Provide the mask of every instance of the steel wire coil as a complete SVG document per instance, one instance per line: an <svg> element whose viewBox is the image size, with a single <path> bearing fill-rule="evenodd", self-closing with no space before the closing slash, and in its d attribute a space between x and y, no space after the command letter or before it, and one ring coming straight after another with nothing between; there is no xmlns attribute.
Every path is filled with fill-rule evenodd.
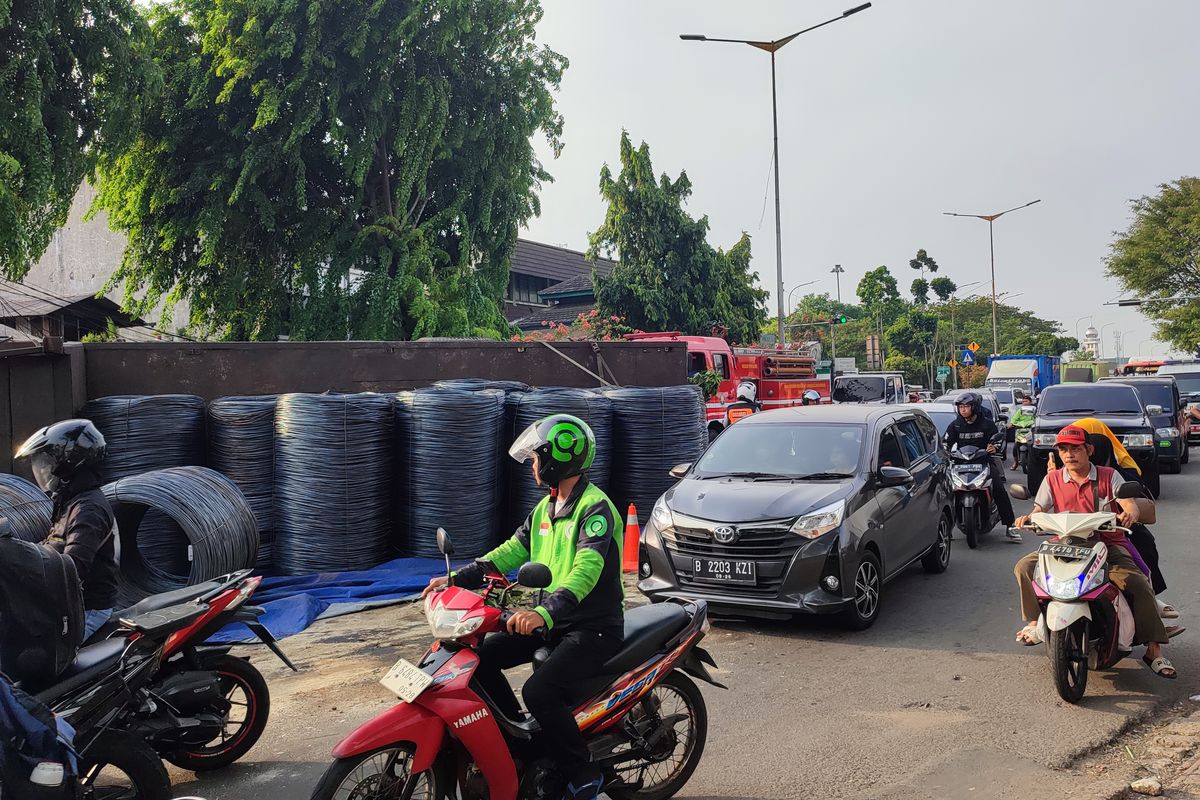
<svg viewBox="0 0 1200 800"><path fill-rule="evenodd" d="M362 393L358 394L286 394L279 396L275 417L274 561L277 572L289 574L370 569L392 556L394 440L392 401L387 395Z"/></svg>
<svg viewBox="0 0 1200 800"><path fill-rule="evenodd" d="M112 506L118 526L120 550L120 600L128 605L147 596L199 583L233 571L255 566L259 536L252 511L235 483L214 470L202 467L175 467L126 477L105 485L102 490ZM146 527L155 534L146 540Z"/></svg>
<svg viewBox="0 0 1200 800"><path fill-rule="evenodd" d="M708 443L704 398L699 387L691 385L655 388L604 388L593 390L612 400L614 453L612 465L611 496L622 512L630 502L635 505L642 525L648 520L655 503L675 482L668 472L679 463L696 462Z"/></svg>
<svg viewBox="0 0 1200 800"><path fill-rule="evenodd" d="M457 558L478 558L492 548L498 540L504 474L499 462L505 411L505 392L491 389L472 391L450 388L432 387L397 393L395 409L399 463L397 487L398 515L398 539L403 555L418 557L439 557L435 537L437 527L444 527L453 538Z"/></svg>
<svg viewBox="0 0 1200 800"><path fill-rule="evenodd" d="M496 389L507 392L527 392L533 389L529 385L519 381L497 380L474 378L441 379L433 384L434 388L457 389L471 391L491 390Z"/></svg>
<svg viewBox="0 0 1200 800"><path fill-rule="evenodd" d="M31 542L41 542L48 536L52 522L52 514L53 504L49 497L34 484L15 475L0 472L0 517L8 520L13 535L18 539Z"/></svg>
<svg viewBox="0 0 1200 800"><path fill-rule="evenodd" d="M235 482L243 493L256 519L260 540L257 564L259 570L270 571L272 564L274 529L272 512L274 487L274 429L277 399L276 395L222 397L211 402L208 408L208 465Z"/></svg>
<svg viewBox="0 0 1200 800"><path fill-rule="evenodd" d="M553 414L568 414L578 417L590 426L596 439L596 456L587 474L590 481L605 491L609 491L613 452L613 403L608 397L584 389L564 388L544 388L521 394L515 401L515 416L512 434L508 438L507 446L530 425ZM547 489L536 484L529 464L518 464L507 458L510 477L507 528L513 531L547 494Z"/></svg>
<svg viewBox="0 0 1200 800"><path fill-rule="evenodd" d="M205 456L205 404L199 396L177 395L111 396L88 401L81 411L81 416L92 421L105 437L107 448L106 458L97 468L101 481L107 483L132 475L171 467L203 465Z"/></svg>

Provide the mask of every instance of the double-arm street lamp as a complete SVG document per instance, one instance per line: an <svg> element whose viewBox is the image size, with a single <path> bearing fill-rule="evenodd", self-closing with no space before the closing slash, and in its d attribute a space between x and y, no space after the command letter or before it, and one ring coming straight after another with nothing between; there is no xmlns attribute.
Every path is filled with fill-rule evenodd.
<svg viewBox="0 0 1200 800"><path fill-rule="evenodd" d="M997 307L995 278L994 245L993 226L994 221L1004 215L1027 207L1040 202L1040 199L994 214L970 214L950 212L942 212L946 215L958 217L972 217L989 222L989 243L991 263L992 325L993 331L993 354L999 354L998 339Z"/></svg>
<svg viewBox="0 0 1200 800"><path fill-rule="evenodd" d="M708 37L700 34L681 34L680 38L685 41L732 43L749 45L769 53L771 57L772 109L773 141L773 157L775 196L777 283L778 340L781 347L785 340L784 329L784 314L785 302L783 282L781 233L779 138L778 127L775 53L800 35L825 26L871 7L871 3L868 2L845 11L839 16L801 30L777 40L752 40Z"/></svg>

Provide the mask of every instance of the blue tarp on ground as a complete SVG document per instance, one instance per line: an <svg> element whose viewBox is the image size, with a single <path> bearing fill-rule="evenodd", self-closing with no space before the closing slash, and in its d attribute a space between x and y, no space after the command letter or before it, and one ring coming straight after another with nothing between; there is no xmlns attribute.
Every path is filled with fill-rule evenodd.
<svg viewBox="0 0 1200 800"><path fill-rule="evenodd" d="M250 602L267 610L261 621L276 638L283 638L303 631L317 619L336 616L418 597L431 578L445 574L445 560L418 558L403 558L391 561L370 570L334 573L320 573L302 576L265 578ZM208 641L216 643L254 642L259 640L243 625L239 623L226 626Z"/></svg>

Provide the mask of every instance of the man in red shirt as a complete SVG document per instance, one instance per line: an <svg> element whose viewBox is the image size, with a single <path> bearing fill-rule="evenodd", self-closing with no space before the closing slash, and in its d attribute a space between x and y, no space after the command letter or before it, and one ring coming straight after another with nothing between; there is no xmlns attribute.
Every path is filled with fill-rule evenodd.
<svg viewBox="0 0 1200 800"><path fill-rule="evenodd" d="M1059 512L1090 513L1103 510L1117 513L1117 524L1127 527L1139 521L1139 510L1134 499L1114 499L1115 491L1124 481L1120 474L1108 467L1098 467L1089 462L1093 449L1083 428L1071 424L1061 430L1056 438L1056 449L1063 468L1049 471L1035 499L1033 512ZM1092 534L1108 545L1108 573L1110 581L1120 589L1128 601L1135 620L1135 644L1146 644L1145 662L1161 677L1174 678L1178 675L1170 661L1163 657L1161 648L1169 639L1159 614L1150 582L1126 549L1124 533L1115 531ZM1017 635L1017 641L1027 645L1039 644L1041 639L1037 623L1040 611L1032 585L1038 557L1035 551L1018 561L1014 569L1020 591L1022 615L1027 624ZM1028 525L1029 516L1016 519L1015 526Z"/></svg>

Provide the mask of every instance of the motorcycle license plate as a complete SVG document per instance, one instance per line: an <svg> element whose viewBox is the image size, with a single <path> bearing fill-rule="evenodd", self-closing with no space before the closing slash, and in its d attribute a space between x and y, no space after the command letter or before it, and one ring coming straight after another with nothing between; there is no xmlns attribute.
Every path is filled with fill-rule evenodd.
<svg viewBox="0 0 1200 800"><path fill-rule="evenodd" d="M433 683L433 676L426 673L420 668L404 659L399 659L384 676L380 682L384 687L398 696L404 702L411 703L427 688Z"/></svg>
<svg viewBox="0 0 1200 800"><path fill-rule="evenodd" d="M694 579L726 583L752 585L756 583L756 563L752 561L744 561L721 559L699 558L693 558L693 567Z"/></svg>
<svg viewBox="0 0 1200 800"><path fill-rule="evenodd" d="M1040 546L1039 551L1059 558L1076 559L1082 559L1089 558L1092 553L1092 548L1061 544L1049 543L1044 543Z"/></svg>
<svg viewBox="0 0 1200 800"><path fill-rule="evenodd" d="M981 464L962 464L955 467L958 471L965 472L980 472L984 470L985 466Z"/></svg>

